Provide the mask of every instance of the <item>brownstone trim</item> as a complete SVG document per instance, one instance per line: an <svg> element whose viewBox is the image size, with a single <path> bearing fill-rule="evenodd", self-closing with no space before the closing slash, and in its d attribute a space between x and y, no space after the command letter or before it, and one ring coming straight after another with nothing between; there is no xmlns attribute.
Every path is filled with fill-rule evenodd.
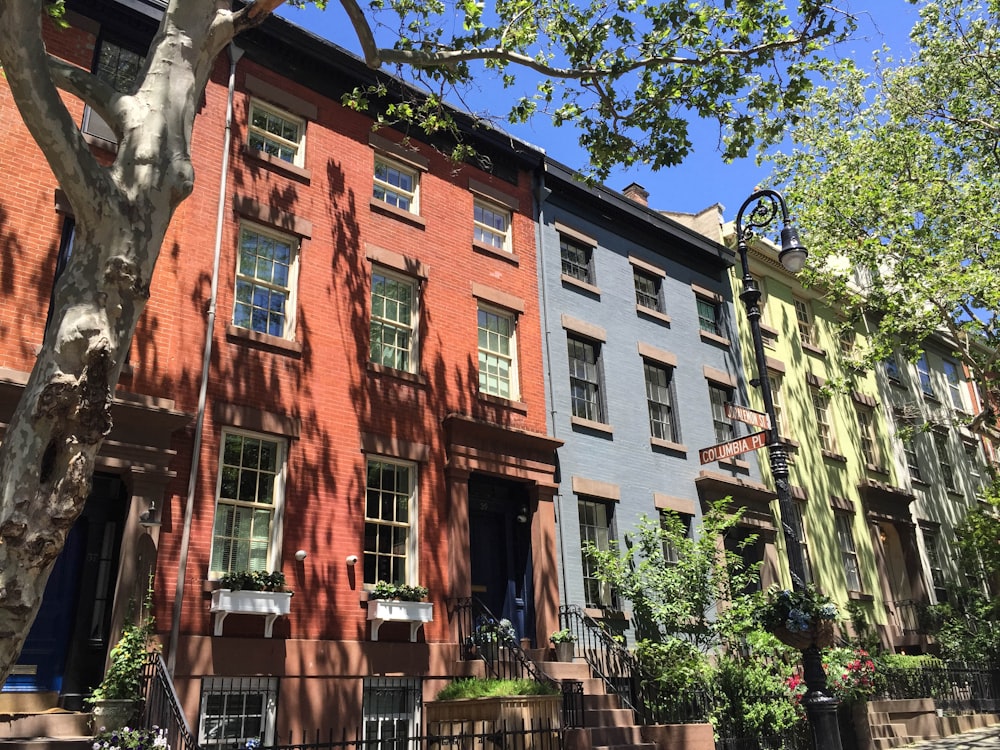
<svg viewBox="0 0 1000 750"><path fill-rule="evenodd" d="M678 360L676 355L673 353L640 341L637 344L638 353L642 357L670 367L676 368Z"/></svg>
<svg viewBox="0 0 1000 750"><path fill-rule="evenodd" d="M488 184L469 177L468 186L469 191L486 200L500 205L508 209L513 212L518 212L520 203L517 198L509 195Z"/></svg>
<svg viewBox="0 0 1000 750"><path fill-rule="evenodd" d="M430 459L430 447L426 444L407 441L396 437L389 437L372 433L361 432L361 452L368 454L373 454L425 463Z"/></svg>
<svg viewBox="0 0 1000 750"><path fill-rule="evenodd" d="M429 275L429 267L420 261L397 252L376 246L369 243L366 246L365 258L371 262L402 273L421 279L426 279Z"/></svg>
<svg viewBox="0 0 1000 750"><path fill-rule="evenodd" d="M573 494L603 499L617 502L621 500L621 490L619 485L612 483L600 481L574 475L571 480Z"/></svg>
<svg viewBox="0 0 1000 750"><path fill-rule="evenodd" d="M233 210L240 216L307 239L312 237L312 223L307 220L293 214L262 203L252 198L235 194L233 198Z"/></svg>
<svg viewBox="0 0 1000 750"><path fill-rule="evenodd" d="M318 109L316 105L293 94L284 89L264 81L248 73L245 78L245 90L254 97L259 98L265 102L279 107L294 115L301 117L307 120L316 120L318 116Z"/></svg>
<svg viewBox="0 0 1000 750"><path fill-rule="evenodd" d="M428 171L430 162L429 158L423 155L414 147L408 147L373 133L369 133L369 145L376 150L391 158L399 160L420 171Z"/></svg>
<svg viewBox="0 0 1000 750"><path fill-rule="evenodd" d="M727 387L736 388L738 384L736 377L727 373L704 364L703 369L704 377L708 380Z"/></svg>
<svg viewBox="0 0 1000 750"><path fill-rule="evenodd" d="M672 496L657 492L654 492L654 506L659 510L670 510L685 515L695 515L696 507L695 502L689 499Z"/></svg>
<svg viewBox="0 0 1000 750"><path fill-rule="evenodd" d="M476 298L520 314L523 314L525 310L525 301L521 298L503 291L472 281L471 286L472 295Z"/></svg>
<svg viewBox="0 0 1000 750"><path fill-rule="evenodd" d="M596 247L599 243L596 239L589 235L565 224L559 221L555 221L553 225L557 232L592 247Z"/></svg>
<svg viewBox="0 0 1000 750"><path fill-rule="evenodd" d="M607 338L606 330L599 326L586 322L565 314L561 314L561 326L566 330L578 334L587 338L601 342L606 342Z"/></svg>
<svg viewBox="0 0 1000 750"><path fill-rule="evenodd" d="M221 402L214 402L212 408L214 421L224 426L233 427L259 432L281 435L292 438L298 438L300 434L301 424L300 418L271 412L247 406Z"/></svg>

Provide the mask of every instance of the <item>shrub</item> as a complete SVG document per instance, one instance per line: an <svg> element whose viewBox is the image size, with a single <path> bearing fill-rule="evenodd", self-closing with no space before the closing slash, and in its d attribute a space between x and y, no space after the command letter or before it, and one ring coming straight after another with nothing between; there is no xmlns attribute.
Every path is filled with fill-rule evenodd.
<svg viewBox="0 0 1000 750"><path fill-rule="evenodd" d="M236 571L222 575L219 580L222 588L234 591L244 590L248 591L287 592L285 577L281 571L270 572L260 571Z"/></svg>
<svg viewBox="0 0 1000 750"><path fill-rule="evenodd" d="M383 580L378 580L374 587L371 595L371 599L406 601L421 601L425 599L429 593L427 588L423 586L391 583Z"/></svg>
<svg viewBox="0 0 1000 750"><path fill-rule="evenodd" d="M543 695L554 695L559 693L558 689L551 685L526 679L501 679L489 678L483 679L469 678L455 680L440 691L436 697L437 700L448 700L495 697Z"/></svg>

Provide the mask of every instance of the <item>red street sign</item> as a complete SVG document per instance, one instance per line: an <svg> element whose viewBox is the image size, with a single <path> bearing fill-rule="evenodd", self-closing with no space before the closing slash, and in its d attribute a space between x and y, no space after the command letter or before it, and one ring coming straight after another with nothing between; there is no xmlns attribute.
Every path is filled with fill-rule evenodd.
<svg viewBox="0 0 1000 750"><path fill-rule="evenodd" d="M767 443L767 432L759 432L741 438L699 450L700 463L704 464L727 459L747 452L765 447Z"/></svg>
<svg viewBox="0 0 1000 750"><path fill-rule="evenodd" d="M765 430L770 429L771 425L770 420L767 414L753 410L743 406L729 403L724 403L724 410L727 418L736 420L754 427Z"/></svg>

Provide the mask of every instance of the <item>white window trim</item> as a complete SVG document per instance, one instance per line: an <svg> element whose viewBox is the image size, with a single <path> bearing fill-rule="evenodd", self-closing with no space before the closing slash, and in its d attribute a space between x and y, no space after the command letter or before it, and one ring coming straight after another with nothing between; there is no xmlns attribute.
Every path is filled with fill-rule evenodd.
<svg viewBox="0 0 1000 750"><path fill-rule="evenodd" d="M256 151L249 143L251 135L258 134L264 139L291 146L295 148L295 158L290 162L285 162L281 159L262 152L263 154L280 162L289 163L301 168L305 168L306 132L306 119L255 97L251 97L248 113L247 128L247 148ZM252 124L255 107L295 124L299 126L299 141L296 143L256 127Z"/></svg>
<svg viewBox="0 0 1000 750"><path fill-rule="evenodd" d="M383 203L391 209L415 215L420 215L420 204L421 170L405 162L386 155L379 151L375 151L373 161L373 190L372 199L379 203ZM379 163L410 176L413 186L412 192L407 194L398 187L382 181L375 176L376 168ZM402 195L407 195L410 199L410 206L406 209L401 208L379 198L374 195L374 186L382 186L386 191Z"/></svg>
<svg viewBox="0 0 1000 750"><path fill-rule="evenodd" d="M239 694L248 694L261 693L265 695L266 705L264 709L264 736L261 744L272 745L275 739L278 681L277 677L233 677L207 676L202 678L202 686L199 704L198 735L198 745L210 747L219 747L220 743L209 741L205 735L206 702L209 695L224 693Z"/></svg>
<svg viewBox="0 0 1000 750"><path fill-rule="evenodd" d="M210 541L209 573L208 578L215 581L224 574L212 571L212 548L214 548L214 528L215 516L218 511L222 480L222 471L225 448L226 436L230 434L241 435L273 442L278 446L279 454L276 459L279 468L275 475L274 500L269 539L269 545L267 559L267 571L280 571L283 534L283 522L285 506L285 494L287 475L288 440L273 434L260 433L229 427L224 427L221 434L216 470L215 504L213 514Z"/></svg>
<svg viewBox="0 0 1000 750"><path fill-rule="evenodd" d="M370 323L374 318L372 306L372 294L374 287L374 276L378 274L402 283L409 284L412 288L411 322L410 327L409 366L405 371L371 360L371 343L369 339L369 361L396 371L414 374L420 371L419 365L420 343L419 335L420 327L420 302L421 288L420 279L400 273L380 264L373 263L369 281L371 286L368 297L369 333L370 338Z"/></svg>
<svg viewBox="0 0 1000 750"><path fill-rule="evenodd" d="M265 283L252 276L242 276L240 272L240 246L244 229L290 244L292 256L289 266L288 288L288 301L286 309L283 335L277 338L294 342L296 329L297 293L300 251L300 238L296 235L277 232L261 224L244 219L240 221L237 232L233 285L233 308L230 314L230 323L234 326L260 335L274 336L267 332L259 332L251 327L236 326L235 319L236 296L237 282L242 278L251 280L255 283Z"/></svg>
<svg viewBox="0 0 1000 750"><path fill-rule="evenodd" d="M364 465L365 475L364 489L366 494L368 489L367 480L368 463L373 461L409 467L410 471L410 498L408 511L409 525L409 531L406 547L407 564L406 585L420 585L418 545L419 529L419 466L416 462L404 460L383 454L366 453ZM365 590L371 590L375 584L364 582L364 567L362 559L361 579ZM363 523L368 523L367 508L367 497L365 497ZM385 523L380 518L377 523ZM367 551L362 548L362 556Z"/></svg>
<svg viewBox="0 0 1000 750"><path fill-rule="evenodd" d="M475 219L475 208L480 208L505 217L506 229L502 235L502 245L498 248L492 243L481 240L474 240L492 248L508 253L512 253L512 213L510 209L497 203L475 196L474 201L473 226L491 235L500 235L501 233L491 226L480 222Z"/></svg>
<svg viewBox="0 0 1000 750"><path fill-rule="evenodd" d="M802 298L793 296L793 309L795 316L797 328L801 342L806 345L815 347L818 346L817 339L817 332L813 312L809 301ZM801 311L804 315L804 320L799 314Z"/></svg>
<svg viewBox="0 0 1000 750"><path fill-rule="evenodd" d="M519 378L518 333L519 316L515 311L492 305L480 301L477 306L477 366L479 352L484 350L478 345L478 313L481 311L509 319L511 323L510 350L510 363L511 373L509 398L479 390L480 394L497 398L504 398L511 401L519 401L521 396Z"/></svg>

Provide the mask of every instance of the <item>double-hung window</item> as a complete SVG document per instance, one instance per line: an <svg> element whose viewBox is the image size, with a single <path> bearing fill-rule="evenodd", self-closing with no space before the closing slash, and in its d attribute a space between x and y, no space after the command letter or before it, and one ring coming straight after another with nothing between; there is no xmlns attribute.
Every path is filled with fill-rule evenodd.
<svg viewBox="0 0 1000 750"><path fill-rule="evenodd" d="M214 575L242 571L262 571L276 569L280 550L280 522L283 500L286 443L281 440L254 434L226 430L223 436L212 542L210 569Z"/></svg>
<svg viewBox="0 0 1000 750"><path fill-rule="evenodd" d="M562 274L587 284L593 284L595 280L592 262L593 248L576 241L564 235L560 235L560 246L561 268Z"/></svg>
<svg viewBox="0 0 1000 750"><path fill-rule="evenodd" d="M773 426L776 435L780 437L787 434L784 429L784 409L783 386L783 377L773 372L768 372L768 378L774 410L775 423Z"/></svg>
<svg viewBox="0 0 1000 750"><path fill-rule="evenodd" d="M698 322L700 330L713 335L718 336L722 336L721 317L721 306L716 300L707 298L702 296L696 296L698 318Z"/></svg>
<svg viewBox="0 0 1000 750"><path fill-rule="evenodd" d="M841 551L842 563L844 567L848 592L862 592L858 558L852 526L853 517L849 514L837 512L835 516L835 521L838 543Z"/></svg>
<svg viewBox="0 0 1000 750"><path fill-rule="evenodd" d="M585 548L591 545L595 549L603 552L610 550L612 537L611 522L611 507L608 503L581 498L578 503L581 546ZM596 563L584 554L583 565L584 599L587 607L607 608L616 606L614 594L609 583L598 577Z"/></svg>
<svg viewBox="0 0 1000 750"><path fill-rule="evenodd" d="M932 398L935 396L933 387L928 359L926 352L922 352L916 363L916 369L921 390L924 395Z"/></svg>
<svg viewBox="0 0 1000 750"><path fill-rule="evenodd" d="M370 336L370 359L373 363L405 372L415 372L417 368L416 344L417 336L417 300L418 288L415 280L375 266L372 273Z"/></svg>
<svg viewBox="0 0 1000 750"><path fill-rule="evenodd" d="M875 424L874 409L866 405L856 404L856 411L859 433L860 446L863 459L868 466L881 467L881 461Z"/></svg>
<svg viewBox="0 0 1000 750"><path fill-rule="evenodd" d="M914 431L914 427L906 423L903 418L897 415L896 420L896 429L900 439L903 449L903 455L910 478L915 481L923 482L922 474L916 448Z"/></svg>
<svg viewBox="0 0 1000 750"><path fill-rule="evenodd" d="M418 195L419 175L418 171L403 164L389 159L377 153L375 157L374 168L373 198L388 205L410 213L418 214Z"/></svg>
<svg viewBox="0 0 1000 750"><path fill-rule="evenodd" d="M297 166L304 166L304 155L305 125L302 119L259 101L252 101L250 105L250 115L248 139L248 145L250 149Z"/></svg>
<svg viewBox="0 0 1000 750"><path fill-rule="evenodd" d="M819 388L810 386L810 393L817 425L817 433L822 451L829 453L837 453L837 447L830 418L830 408L829 397Z"/></svg>
<svg viewBox="0 0 1000 750"><path fill-rule="evenodd" d="M937 534L925 529L923 533L924 546L935 595L936 603L944 603L947 599L947 590L942 567L939 546L939 538Z"/></svg>
<svg viewBox="0 0 1000 750"><path fill-rule="evenodd" d="M633 275L637 307L662 313L663 307L661 295L662 277L637 269L633 269Z"/></svg>
<svg viewBox="0 0 1000 750"><path fill-rule="evenodd" d="M244 224L240 231L233 320L234 326L259 333L287 339L294 338L295 293L298 243L291 237L268 231L258 226Z"/></svg>
<svg viewBox="0 0 1000 750"><path fill-rule="evenodd" d="M882 367L885 374L890 380L898 382L900 378L899 366L896 357L895 353L890 353L888 357L882 362Z"/></svg>
<svg viewBox="0 0 1000 750"><path fill-rule="evenodd" d="M513 314L492 308L480 306L478 310L478 341L479 387L481 393L506 399L515 400L519 398L516 360L516 320Z"/></svg>
<svg viewBox="0 0 1000 750"><path fill-rule="evenodd" d="M684 539L691 539L693 519L692 515L669 510L660 510L659 515L664 562L670 565L676 565L680 560L681 551L674 542L675 534L679 534Z"/></svg>
<svg viewBox="0 0 1000 750"><path fill-rule="evenodd" d="M798 538L802 557L803 567L803 571L805 579L804 583L813 583L813 572L812 572L808 538L806 531L806 525L803 511L804 503L797 501L791 502L792 512L792 526Z"/></svg>
<svg viewBox="0 0 1000 750"><path fill-rule="evenodd" d="M793 296L793 304L795 312L797 325L801 342L806 345L815 346L816 342L815 329L811 309L807 301Z"/></svg>
<svg viewBox="0 0 1000 750"><path fill-rule="evenodd" d="M674 412L674 400L672 390L672 368L651 361L644 361L644 371L651 438L673 442L679 442L677 423Z"/></svg>
<svg viewBox="0 0 1000 750"><path fill-rule="evenodd" d="M600 343L573 336L568 336L568 356L572 409L572 416L595 422L606 422L603 404L603 392L600 363Z"/></svg>
<svg viewBox="0 0 1000 750"><path fill-rule="evenodd" d="M397 584L416 584L416 468L415 464L378 457L368 457L366 464L366 485L364 551L364 583L371 586L381 580Z"/></svg>
<svg viewBox="0 0 1000 750"><path fill-rule="evenodd" d="M713 383L709 383L709 391L713 424L717 443L730 442L735 436L734 422L726 415L726 404L732 404L733 390L728 387Z"/></svg>
<svg viewBox="0 0 1000 750"><path fill-rule="evenodd" d="M946 490L954 492L956 488L954 472L950 456L948 434L944 431L934 430L932 434L938 457L939 468L942 480Z"/></svg>
<svg viewBox="0 0 1000 750"><path fill-rule="evenodd" d="M507 252L511 251L510 231L511 227L511 212L499 206L478 199L474 201L474 241Z"/></svg>
<svg viewBox="0 0 1000 750"><path fill-rule="evenodd" d="M278 679L273 677L204 677L202 681L202 690L200 706L198 744L203 747L233 748L247 746L248 741L255 741L259 744L267 746L274 744L276 716Z"/></svg>
<svg viewBox="0 0 1000 750"><path fill-rule="evenodd" d="M965 409L962 393L962 382L958 365L954 361L948 360L943 360L942 365L951 403L955 410L964 411Z"/></svg>

